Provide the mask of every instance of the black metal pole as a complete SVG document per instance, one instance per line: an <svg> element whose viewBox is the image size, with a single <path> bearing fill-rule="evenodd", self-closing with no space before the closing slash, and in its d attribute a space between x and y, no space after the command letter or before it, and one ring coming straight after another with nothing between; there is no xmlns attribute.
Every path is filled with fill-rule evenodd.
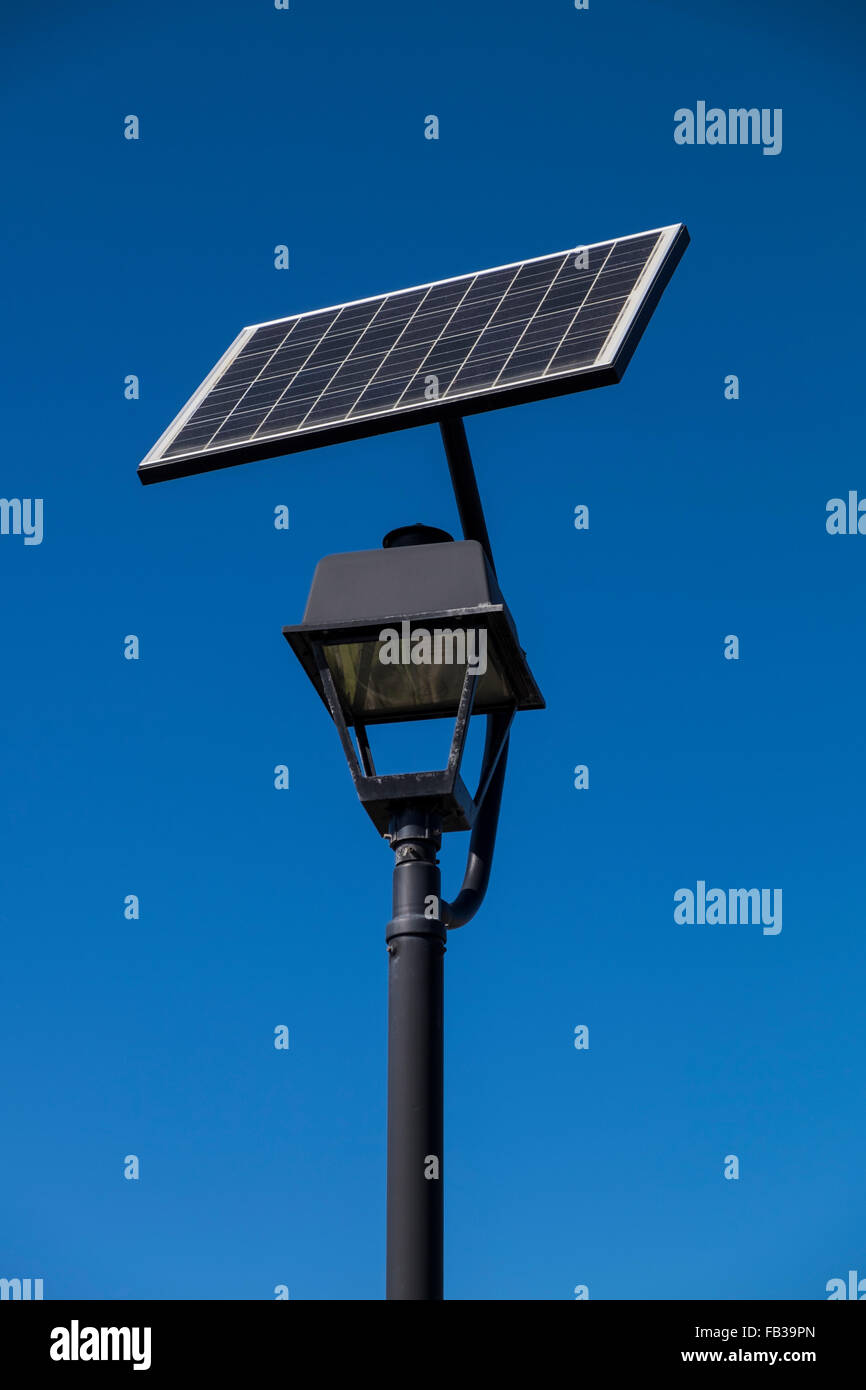
<svg viewBox="0 0 866 1390"><path fill-rule="evenodd" d="M389 964L387 1196L386 1298L390 1300L442 1300L443 1294L443 972L446 931L440 919L441 885L437 856L442 837L439 819L409 804L391 820L390 841L395 854L393 885L393 916L386 930Z"/></svg>

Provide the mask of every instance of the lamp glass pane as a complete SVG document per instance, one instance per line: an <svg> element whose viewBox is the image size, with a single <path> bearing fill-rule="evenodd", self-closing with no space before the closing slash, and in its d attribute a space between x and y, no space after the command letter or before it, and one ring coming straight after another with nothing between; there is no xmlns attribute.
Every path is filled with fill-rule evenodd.
<svg viewBox="0 0 866 1390"><path fill-rule="evenodd" d="M513 696L485 628L419 628L404 629L387 629L374 640L323 645L324 655L333 676L346 719L406 716L420 718L431 715L456 714L467 664L479 671L474 710L507 705Z"/></svg>

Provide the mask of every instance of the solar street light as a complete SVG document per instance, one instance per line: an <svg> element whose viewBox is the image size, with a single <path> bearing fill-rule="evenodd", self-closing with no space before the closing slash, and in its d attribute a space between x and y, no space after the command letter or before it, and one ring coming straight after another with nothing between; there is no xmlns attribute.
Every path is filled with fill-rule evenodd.
<svg viewBox="0 0 866 1390"><path fill-rule="evenodd" d="M443 962L447 932L472 919L487 892L513 717L516 711L544 707L497 583L489 537L463 425L463 416L618 382L690 238L682 223L244 328L138 467L143 484L186 476L427 423L439 424L464 538L419 525L388 534L382 550L327 556L317 568L302 624L282 629L334 721L362 804L394 852L393 913L386 930L389 967L387 1258L386 1296L390 1299L442 1298L443 1224L442 1172ZM445 768L383 776L376 773L367 726L444 717L455 719ZM443 832L470 831L464 882L453 902L443 901L437 856ZM486 734L478 787L470 794L459 774L471 716L486 717Z"/></svg>

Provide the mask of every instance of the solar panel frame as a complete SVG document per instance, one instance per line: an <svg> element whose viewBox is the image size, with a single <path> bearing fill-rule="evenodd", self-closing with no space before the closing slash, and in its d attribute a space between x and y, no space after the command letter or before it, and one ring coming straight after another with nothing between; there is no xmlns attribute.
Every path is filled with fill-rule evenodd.
<svg viewBox="0 0 866 1390"><path fill-rule="evenodd" d="M249 325L241 331L139 465L138 475L145 484L199 473L365 437L619 382L659 299L690 239L685 225L679 223L458 276ZM364 306L380 303L362 333L385 305L414 294L421 296L383 360L387 359L431 291L465 281L467 286L458 307L477 282L512 270L511 286L526 267L562 260L517 340L521 341L571 255L607 246L609 250L577 310L571 312L571 327L579 326L581 312L613 252L650 236L658 240L623 301L599 349L587 365L564 365L560 370L467 390L453 396L341 418L290 433L276 433L253 440L247 436L208 451L203 447L226 427L235 406L213 417L214 429L202 433L201 442L183 453L165 457L176 439L237 363L245 372L256 364L241 356L252 338L270 327L285 327L283 338L275 334L273 348L262 348L262 365L246 384L236 405L248 395L254 382L274 379L262 375L303 321L332 314L329 326L310 339L310 360L344 310L353 310L363 318ZM455 370L446 392L468 365L473 349L507 299L507 289L502 297L485 300L494 307L469 350ZM336 355L324 388L303 415L304 420L327 394L329 383L344 369L360 339L356 336L345 356ZM547 363L550 368L565 345L566 333ZM421 370L420 365L399 394L401 401ZM365 387L359 391L357 404L373 383L378 367ZM496 376L497 383L514 354L517 343ZM267 419L280 405L280 395L265 413ZM293 384L301 369L289 371L288 382ZM223 386L227 398L217 404L227 407L229 386ZM422 367L435 346L435 342L423 357ZM303 335L293 345L303 347Z"/></svg>

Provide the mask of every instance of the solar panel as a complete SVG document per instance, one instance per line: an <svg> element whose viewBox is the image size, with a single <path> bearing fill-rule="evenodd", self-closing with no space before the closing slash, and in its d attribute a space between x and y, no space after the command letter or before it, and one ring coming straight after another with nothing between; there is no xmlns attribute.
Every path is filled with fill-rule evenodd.
<svg viewBox="0 0 866 1390"><path fill-rule="evenodd" d="M138 468L145 484L424 423L617 382L689 239L685 225L676 225L247 327L241 333Z"/></svg>

